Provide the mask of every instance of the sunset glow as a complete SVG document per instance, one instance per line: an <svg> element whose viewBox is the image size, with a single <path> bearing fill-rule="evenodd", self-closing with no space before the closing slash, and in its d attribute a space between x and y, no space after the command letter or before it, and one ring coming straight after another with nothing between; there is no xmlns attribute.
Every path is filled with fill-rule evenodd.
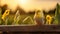
<svg viewBox="0 0 60 34"><path fill-rule="evenodd" d="M44 1L40 0L42 1L38 0L40 1L34 0L1 0L1 5L4 6L2 5L7 4L9 6L7 7L13 10L15 10L15 9L17 6L18 5L26 11L37 9L41 10L45 9L46 10L52 9L56 6L57 2L58 1Z"/></svg>
<svg viewBox="0 0 60 34"><path fill-rule="evenodd" d="M28 2L28 0L18 0L16 1L20 4L24 4Z"/></svg>

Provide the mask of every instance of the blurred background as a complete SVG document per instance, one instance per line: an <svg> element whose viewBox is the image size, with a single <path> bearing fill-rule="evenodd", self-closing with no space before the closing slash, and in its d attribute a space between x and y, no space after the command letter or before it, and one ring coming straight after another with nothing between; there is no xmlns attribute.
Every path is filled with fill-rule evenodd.
<svg viewBox="0 0 60 34"><path fill-rule="evenodd" d="M19 15L20 13L22 17L21 21L26 17L30 15L30 16L32 19L32 21L36 10L43 11L44 16L46 17L47 14L51 15L53 18L55 15L56 9L59 5L60 4L60 0L0 0L0 7L2 10L2 14L4 14L5 10L10 9L11 12L10 15L9 19L10 18L8 25L10 25L12 22L16 12L17 12L18 9L19 11ZM17 33L13 32L1 32L1 34L26 34L24 33L29 34L34 34L36 33L28 32L15 32ZM39 32L38 32L35 34L43 34ZM56 33L52 32L54 33L52 34L58 34ZM50 34L52 33L48 33L46 34ZM29 22L31 20L27 21ZM32 22L29 23L30 25L31 23ZM13 16L12 18L10 17ZM27 24L28 24L28 23L24 23ZM47 33L42 33L45 34ZM34 24L34 23L33 22L33 24Z"/></svg>

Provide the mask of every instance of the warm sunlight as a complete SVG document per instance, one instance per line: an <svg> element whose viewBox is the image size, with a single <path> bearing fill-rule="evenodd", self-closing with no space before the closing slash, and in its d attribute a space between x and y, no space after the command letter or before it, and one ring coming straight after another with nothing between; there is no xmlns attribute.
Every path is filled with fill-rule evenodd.
<svg viewBox="0 0 60 34"><path fill-rule="evenodd" d="M18 5L26 11L33 10L37 9L42 10L44 9L47 10L54 8L55 7L57 2L55 1L43 1L31 0L1 0L1 5L4 6L2 5L7 4L9 6L7 7L13 10L15 10L17 6ZM53 8L51 8L51 7L52 7Z"/></svg>
<svg viewBox="0 0 60 34"><path fill-rule="evenodd" d="M34 26L37 25L35 26L44 25L59 25L60 23L59 24L60 21L60 17L59 19L60 15L60 12L59 14L60 10L60 3L59 5L60 1L55 0L57 1L52 0L54 1L50 0L0 0L0 25L8 25L6 26L11 25L16 26L14 25L19 26L30 26L30 25Z"/></svg>
<svg viewBox="0 0 60 34"><path fill-rule="evenodd" d="M20 4L24 4L28 2L28 0L18 0L19 5Z"/></svg>

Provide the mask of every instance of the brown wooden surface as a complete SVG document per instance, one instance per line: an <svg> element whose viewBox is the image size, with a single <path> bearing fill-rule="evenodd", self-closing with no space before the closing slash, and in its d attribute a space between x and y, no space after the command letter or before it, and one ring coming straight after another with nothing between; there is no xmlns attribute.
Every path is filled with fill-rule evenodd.
<svg viewBox="0 0 60 34"><path fill-rule="evenodd" d="M16 31L27 32L35 32L39 31L46 32L50 31L53 32L51 31L60 32L60 25L49 25L51 26L47 25L37 25L35 26L0 26L0 31L8 31L12 32Z"/></svg>

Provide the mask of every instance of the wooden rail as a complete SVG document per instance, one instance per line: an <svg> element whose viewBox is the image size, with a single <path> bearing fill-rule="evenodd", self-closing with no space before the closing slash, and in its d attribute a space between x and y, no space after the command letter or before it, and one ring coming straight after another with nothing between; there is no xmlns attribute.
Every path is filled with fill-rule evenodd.
<svg viewBox="0 0 60 34"><path fill-rule="evenodd" d="M12 32L19 31L24 32L22 31L29 32L34 32L41 31L46 32L51 31L52 32L53 31L60 32L60 25L39 25L41 26L37 25L35 26L0 26L0 31L8 31Z"/></svg>

